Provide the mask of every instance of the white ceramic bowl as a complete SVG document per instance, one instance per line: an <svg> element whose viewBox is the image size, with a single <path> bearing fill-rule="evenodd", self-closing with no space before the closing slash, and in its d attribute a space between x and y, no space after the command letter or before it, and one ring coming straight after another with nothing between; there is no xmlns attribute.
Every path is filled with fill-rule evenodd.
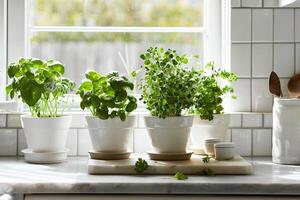
<svg viewBox="0 0 300 200"><path fill-rule="evenodd" d="M234 144L230 142L224 142L220 143L214 144L215 155L215 159L218 160L229 160L233 158L235 154L234 148Z"/></svg>
<svg viewBox="0 0 300 200"><path fill-rule="evenodd" d="M218 143L222 142L221 139L215 138L208 138L210 139L205 139L204 142L204 150L207 155L214 156L215 154L214 145Z"/></svg>

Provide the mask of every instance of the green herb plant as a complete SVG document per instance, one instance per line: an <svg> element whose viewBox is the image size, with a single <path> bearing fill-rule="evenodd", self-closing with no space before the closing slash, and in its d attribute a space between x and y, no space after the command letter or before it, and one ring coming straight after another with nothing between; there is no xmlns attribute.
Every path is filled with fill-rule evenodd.
<svg viewBox="0 0 300 200"><path fill-rule="evenodd" d="M145 69L145 75L140 83L140 87L142 91L141 99L151 113L152 116L156 116L160 118L179 116L181 117L182 111L189 109L194 105L194 95L196 91L195 87L197 82L196 77L197 71L187 69L186 66L189 62L189 58L185 55L180 55L174 50L169 49L165 51L163 48L151 47L145 53L140 55L140 58L144 61L142 68Z"/></svg>
<svg viewBox="0 0 300 200"><path fill-rule="evenodd" d="M146 162L147 161L141 158L138 158L138 161L136 161L135 166L135 171L139 174L140 174L147 170L149 167L148 163Z"/></svg>
<svg viewBox="0 0 300 200"><path fill-rule="evenodd" d="M12 98L16 97L22 100L25 104L27 104L33 117L60 117L63 113L64 109L59 110L60 103L64 103L65 95L71 92L75 88L75 83L67 78L63 77L65 71L64 67L60 62L52 60L45 61L40 59L32 58L21 58L16 62L9 64L8 69L8 75L12 82L6 87L6 91L8 95Z"/></svg>
<svg viewBox="0 0 300 200"><path fill-rule="evenodd" d="M178 180L184 180L188 179L188 176L181 172L175 172L177 173L173 176Z"/></svg>
<svg viewBox="0 0 300 200"><path fill-rule="evenodd" d="M87 108L91 111L92 115L104 120L111 118L119 117L123 121L125 121L126 117L130 112L134 111L137 107L137 101L135 97L128 94L128 90L133 90L135 85L124 76L120 76L118 72L109 73L106 77L94 71L88 71L85 75L86 79L81 83L77 91L81 98L80 106L83 110Z"/></svg>
<svg viewBox="0 0 300 200"><path fill-rule="evenodd" d="M196 93L194 99L194 106L191 112L197 115L202 119L207 120L213 120L215 114L219 114L223 113L224 108L223 108L222 104L224 97L228 94L232 94L234 91L230 84L231 83L237 80L237 76L234 73L219 69L216 69L213 62L209 62L204 70L199 70L198 76L199 76L196 88ZM233 95L230 96L234 99L237 98Z"/></svg>

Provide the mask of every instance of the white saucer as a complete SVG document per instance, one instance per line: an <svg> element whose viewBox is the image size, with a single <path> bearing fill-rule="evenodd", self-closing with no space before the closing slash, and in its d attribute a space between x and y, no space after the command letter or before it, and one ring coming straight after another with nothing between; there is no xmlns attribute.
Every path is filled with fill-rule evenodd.
<svg viewBox="0 0 300 200"><path fill-rule="evenodd" d="M26 162L40 164L50 164L63 162L67 157L68 149L63 150L65 151L55 152L34 152L30 149L24 149L23 148L22 153L24 153L24 157Z"/></svg>

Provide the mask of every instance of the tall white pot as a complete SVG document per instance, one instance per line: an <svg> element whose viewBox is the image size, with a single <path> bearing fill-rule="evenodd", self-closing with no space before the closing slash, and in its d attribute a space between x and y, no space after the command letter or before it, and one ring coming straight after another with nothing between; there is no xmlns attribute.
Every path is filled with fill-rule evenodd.
<svg viewBox="0 0 300 200"><path fill-rule="evenodd" d="M193 116L188 116L170 117L164 118L166 119L150 116L145 116L144 118L148 133L151 141L152 147L152 151L158 153L182 153L186 152L188 139L189 137L191 127L193 123Z"/></svg>
<svg viewBox="0 0 300 200"><path fill-rule="evenodd" d="M71 124L72 116L68 115L59 117L50 118L46 117L40 118L34 117L27 115L21 115L21 121L27 143L29 149L33 150L35 152L54 152L65 151L65 147L68 135L68 132Z"/></svg>
<svg viewBox="0 0 300 200"><path fill-rule="evenodd" d="M221 139L219 140L225 141L225 139L227 132L229 124L230 116L229 114L216 114L218 115L214 115L214 119L210 121L208 120L201 120L199 116L195 116L194 121L194 125L191 133L191 137L192 149L193 149L198 152L203 153L205 152L203 151L204 145L204 141L205 139L214 138Z"/></svg>
<svg viewBox="0 0 300 200"><path fill-rule="evenodd" d="M88 128L93 148L94 151L105 152L128 152L130 149L130 141L133 136L133 128L136 122L136 116L127 116L126 121L121 121L118 117L112 119L102 120L97 117L93 116L86 116L86 120L88 124Z"/></svg>
<svg viewBox="0 0 300 200"><path fill-rule="evenodd" d="M274 163L287 164L300 164L300 152L299 148L300 144L300 99L283 99L275 98L273 108L273 136L272 159Z"/></svg>

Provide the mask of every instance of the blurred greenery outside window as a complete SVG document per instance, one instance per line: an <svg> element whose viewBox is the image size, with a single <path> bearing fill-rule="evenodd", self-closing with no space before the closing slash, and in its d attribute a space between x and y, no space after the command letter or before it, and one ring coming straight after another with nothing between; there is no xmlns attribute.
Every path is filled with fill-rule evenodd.
<svg viewBox="0 0 300 200"><path fill-rule="evenodd" d="M45 59L56 59L62 62L66 67L66 76L72 79L78 84L84 77L84 72L89 69L93 69L104 74L114 70L118 71L122 74L127 75L130 70L138 70L141 64L139 57L149 46L157 46L167 48L175 48L179 53L194 54L198 54L203 58L203 18L204 14L203 5L205 0L29 0L29 18L28 37L29 44L28 48L29 56Z"/></svg>

